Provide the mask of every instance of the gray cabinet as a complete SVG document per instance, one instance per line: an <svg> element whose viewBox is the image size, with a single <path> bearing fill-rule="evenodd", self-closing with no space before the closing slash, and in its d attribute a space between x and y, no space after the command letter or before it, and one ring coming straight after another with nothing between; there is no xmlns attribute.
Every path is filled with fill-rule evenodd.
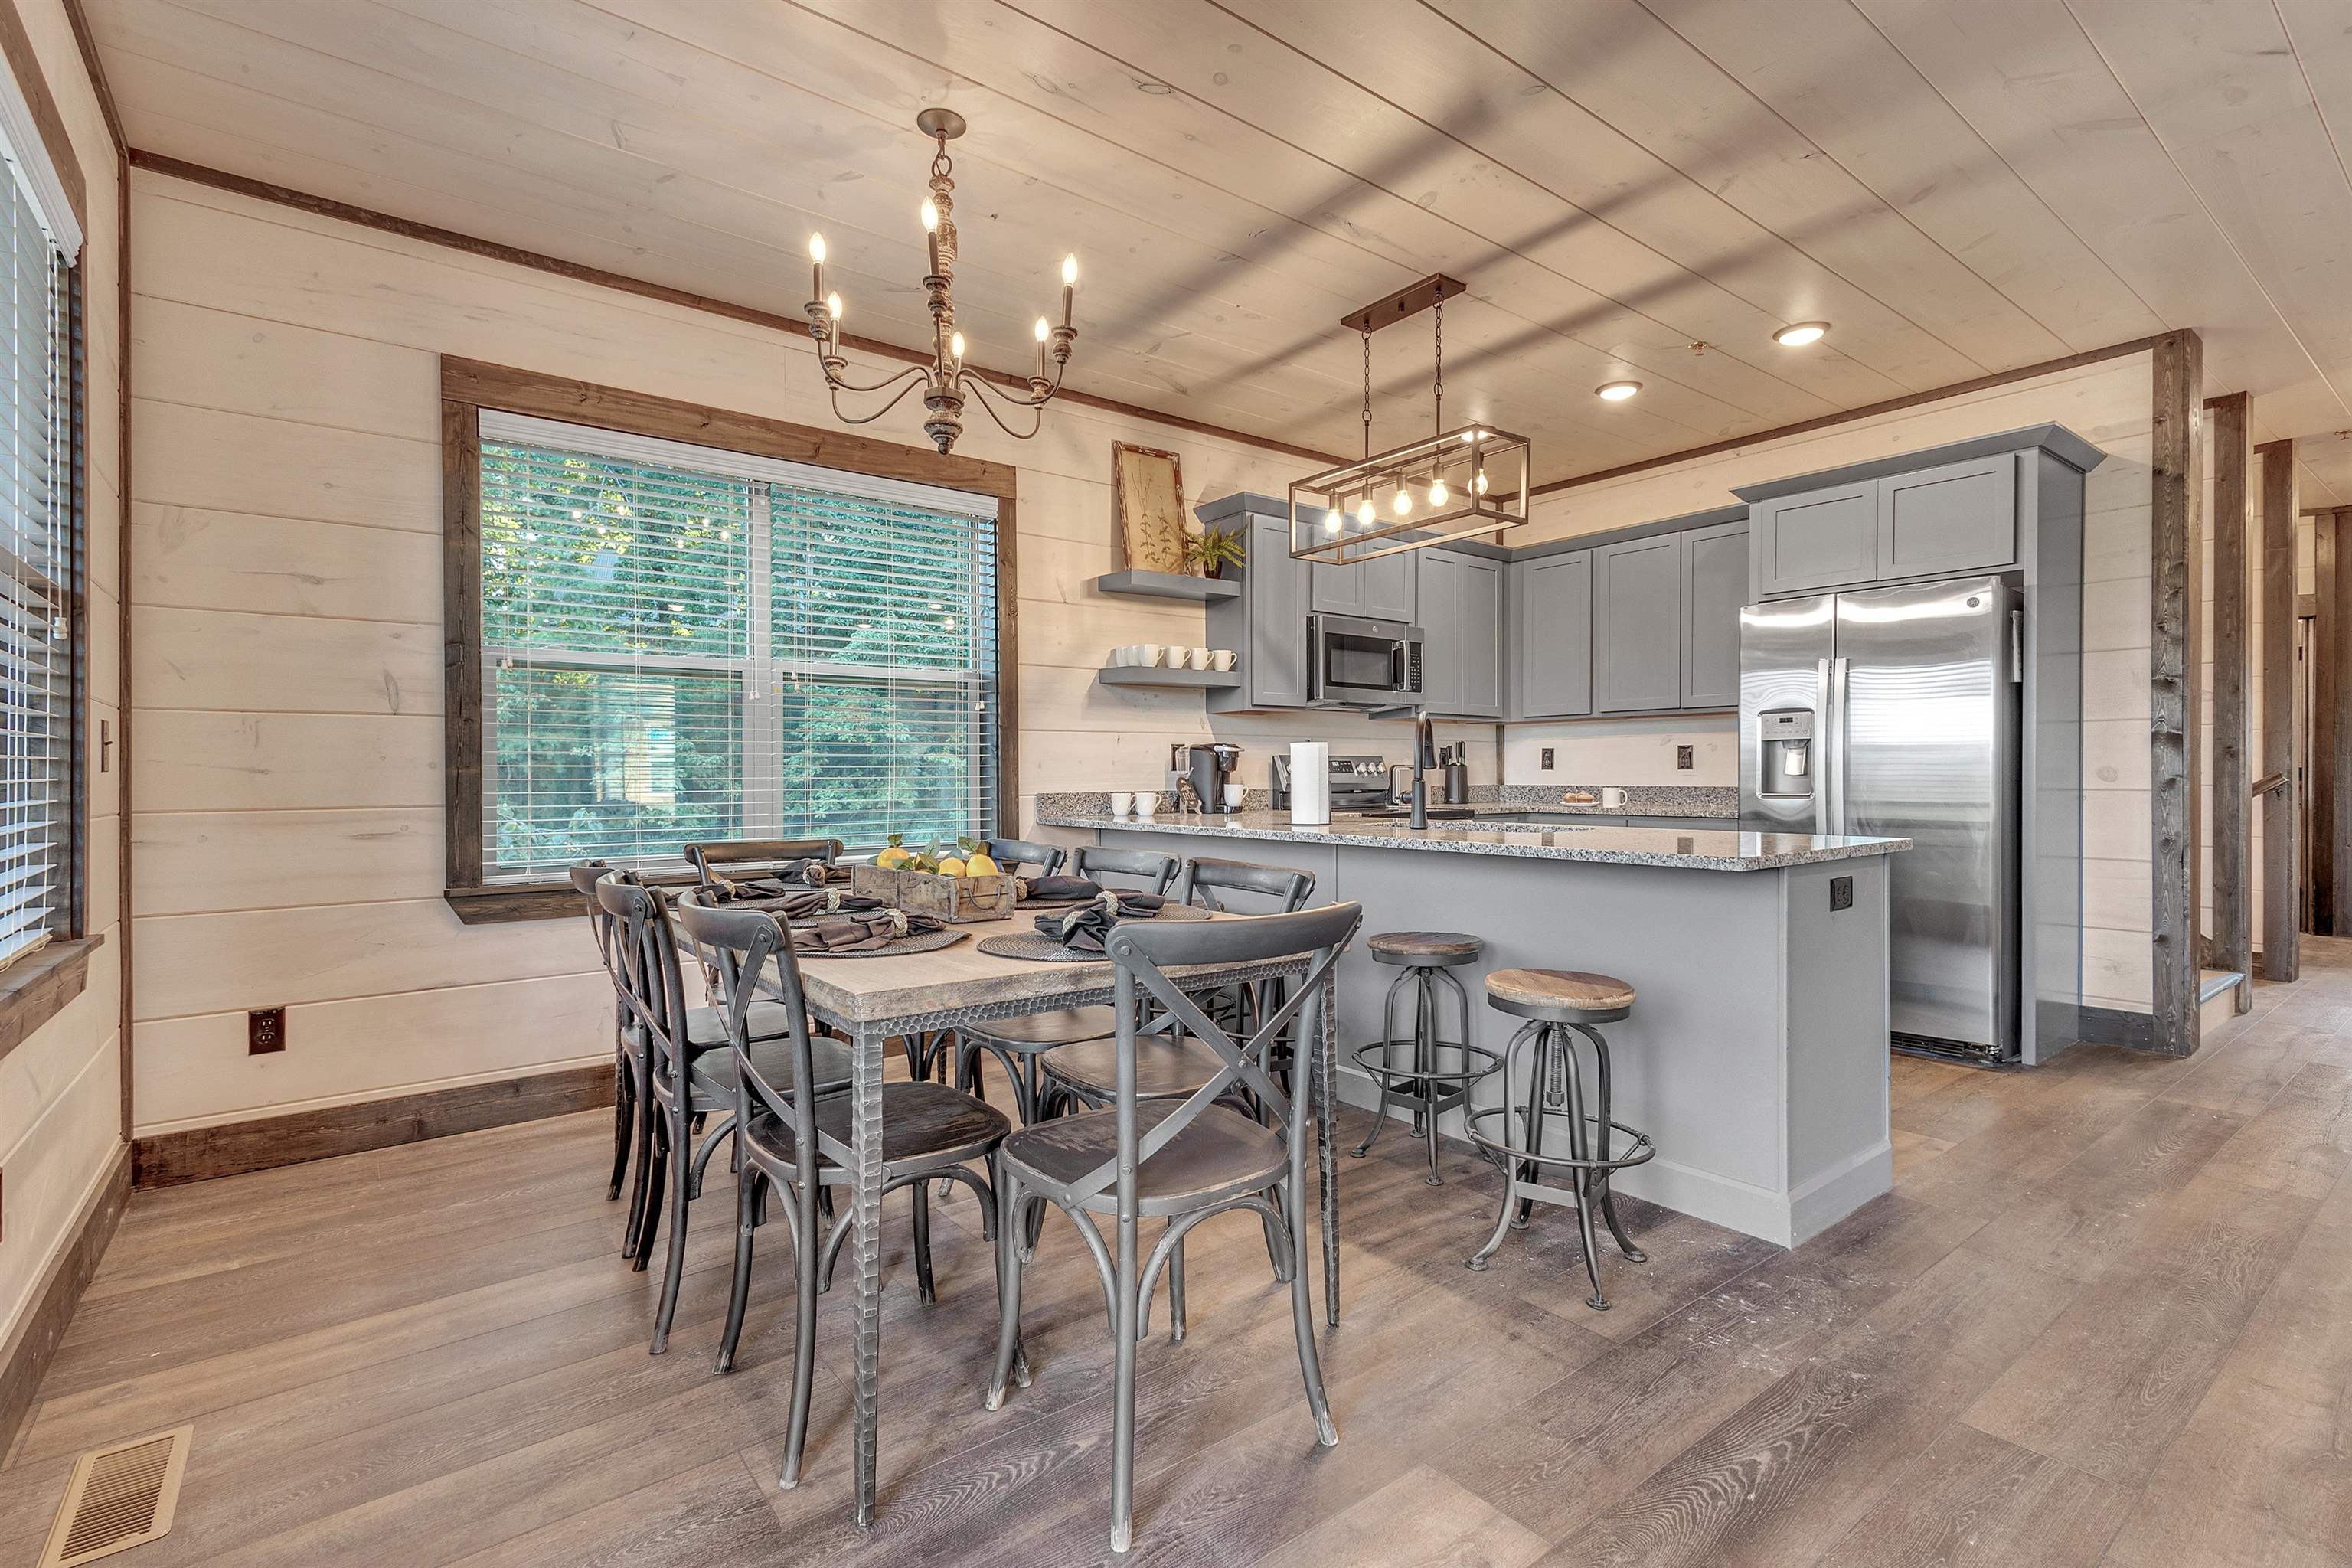
<svg viewBox="0 0 2352 1568"><path fill-rule="evenodd" d="M1634 711L1676 708L1681 704L1684 582L1684 534L1667 533L1601 546L1593 552L1593 707L1600 712Z"/></svg>
<svg viewBox="0 0 2352 1568"><path fill-rule="evenodd" d="M1291 557L1287 515L1254 512L1242 514L1247 530L1247 554L1238 597L1211 603L1207 617L1209 646L1235 649L1241 686L1207 691L1208 707L1213 711L1306 707L1307 700L1306 629L1309 601L1309 564Z"/></svg>
<svg viewBox="0 0 2352 1568"><path fill-rule="evenodd" d="M2017 541L2017 455L2012 452L1935 467L1877 480L1877 576L1883 580L1999 568L2015 562Z"/></svg>
<svg viewBox="0 0 2352 1568"><path fill-rule="evenodd" d="M1318 563L1312 565L1310 592L1313 611L1412 623L1416 609L1414 551L1404 551L1346 566ZM1283 549L1289 550L1286 534Z"/></svg>
<svg viewBox="0 0 2352 1568"><path fill-rule="evenodd" d="M1874 581L1878 575L1879 510L1877 481L1869 480L1758 502L1751 509L1749 520L1756 589L1759 595L1787 594Z"/></svg>
<svg viewBox="0 0 2352 1568"><path fill-rule="evenodd" d="M1433 712L1456 717L1497 719L1501 713L1502 564L1492 560L1441 549L1426 549L1412 552L1417 568L1416 613L1423 637L1423 700Z"/></svg>
<svg viewBox="0 0 2352 1568"><path fill-rule="evenodd" d="M1681 705L1687 708L1735 708L1739 702L1739 616L1749 585L1749 530L1746 523L1725 523L1683 533L1683 572Z"/></svg>
<svg viewBox="0 0 2352 1568"><path fill-rule="evenodd" d="M1508 568L1507 634L1509 641L1509 718L1530 719L1586 716L1592 712L1592 555L1587 550L1511 563Z"/></svg>

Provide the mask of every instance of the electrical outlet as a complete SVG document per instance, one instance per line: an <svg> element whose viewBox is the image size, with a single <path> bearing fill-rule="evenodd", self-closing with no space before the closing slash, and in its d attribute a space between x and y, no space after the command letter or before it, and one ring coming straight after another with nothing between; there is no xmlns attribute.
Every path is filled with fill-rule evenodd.
<svg viewBox="0 0 2352 1568"><path fill-rule="evenodd" d="M257 1055L281 1052L286 1047L285 1008L279 1006L248 1011L248 1055Z"/></svg>
<svg viewBox="0 0 2352 1568"><path fill-rule="evenodd" d="M1540 748L1540 771L1552 772L1555 767L1555 749L1550 747Z"/></svg>
<svg viewBox="0 0 2352 1568"><path fill-rule="evenodd" d="M1853 879L1850 876L1832 878L1830 884L1830 909L1834 911L1851 909L1853 903Z"/></svg>
<svg viewBox="0 0 2352 1568"><path fill-rule="evenodd" d="M1695 766L1695 747L1690 745L1678 745L1675 749L1676 765L1677 771L1692 771Z"/></svg>

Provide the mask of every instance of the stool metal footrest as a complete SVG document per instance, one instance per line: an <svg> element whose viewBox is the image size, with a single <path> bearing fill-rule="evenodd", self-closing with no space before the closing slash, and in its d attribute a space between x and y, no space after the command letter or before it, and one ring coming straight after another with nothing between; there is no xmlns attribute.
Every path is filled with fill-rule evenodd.
<svg viewBox="0 0 2352 1568"><path fill-rule="evenodd" d="M1568 1167L1580 1171L1611 1172L1648 1162L1657 1152L1648 1134L1612 1119L1606 1124L1613 1133L1622 1133L1633 1141L1627 1154L1603 1159L1539 1152L1486 1136L1478 1131L1478 1123L1486 1119L1511 1114L1515 1107L1496 1106L1474 1110L1465 1115L1465 1136L1502 1163L1525 1163ZM1585 1124L1597 1129L1601 1119L1587 1115Z"/></svg>

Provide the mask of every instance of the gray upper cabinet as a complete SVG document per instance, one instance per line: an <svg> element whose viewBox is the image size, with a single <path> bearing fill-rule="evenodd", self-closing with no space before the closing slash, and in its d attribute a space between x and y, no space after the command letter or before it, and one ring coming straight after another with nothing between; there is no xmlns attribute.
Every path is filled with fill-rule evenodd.
<svg viewBox="0 0 2352 1568"><path fill-rule="evenodd" d="M1813 590L1875 580L1879 574L1879 493L1876 480L1864 481L1757 502L1750 510L1749 523L1756 591L1762 595Z"/></svg>
<svg viewBox="0 0 2352 1568"><path fill-rule="evenodd" d="M1587 550L1511 563L1507 570L1510 654L1508 716L1516 720L1584 716L1592 712L1592 555Z"/></svg>
<svg viewBox="0 0 2352 1568"><path fill-rule="evenodd" d="M1454 717L1497 718L1501 713L1501 637L1503 567L1498 562L1441 549L1426 549L1412 552L1417 567L1417 616L1424 639L1423 700L1433 712Z"/></svg>
<svg viewBox="0 0 2352 1568"><path fill-rule="evenodd" d="M1338 614L1412 623L1416 616L1415 551L1404 551L1346 566L1318 563L1312 565L1310 595L1314 612ZM1286 534L1283 549L1289 550Z"/></svg>
<svg viewBox="0 0 2352 1568"><path fill-rule="evenodd" d="M1667 533L1601 546L1593 552L1593 682L1596 710L1603 712L1671 709L1681 705L1684 534Z"/></svg>
<svg viewBox="0 0 2352 1568"><path fill-rule="evenodd" d="M1725 523L1684 533L1681 704L1689 708L1734 708L1739 703L1739 616L1749 585L1749 531L1747 523Z"/></svg>
<svg viewBox="0 0 2352 1568"><path fill-rule="evenodd" d="M1210 645L1235 649L1243 680L1239 688L1208 690L1208 707L1214 711L1305 707L1307 701L1306 629L1309 595L1308 563L1292 558L1287 516L1252 512L1244 514L1247 529L1247 552L1240 596L1211 603L1206 621Z"/></svg>
<svg viewBox="0 0 2352 1568"><path fill-rule="evenodd" d="M2013 563L2017 548L2017 453L2006 452L1877 480L1877 577L1884 580L1995 568Z"/></svg>

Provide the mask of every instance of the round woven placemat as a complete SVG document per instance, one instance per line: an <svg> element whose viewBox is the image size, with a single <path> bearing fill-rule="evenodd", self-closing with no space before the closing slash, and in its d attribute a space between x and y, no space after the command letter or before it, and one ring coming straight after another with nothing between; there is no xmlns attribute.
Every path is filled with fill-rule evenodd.
<svg viewBox="0 0 2352 1568"><path fill-rule="evenodd" d="M961 942L970 933L961 930L945 929L896 939L880 947L837 950L795 946L795 954L800 960L889 957L919 953L940 950Z"/></svg>

